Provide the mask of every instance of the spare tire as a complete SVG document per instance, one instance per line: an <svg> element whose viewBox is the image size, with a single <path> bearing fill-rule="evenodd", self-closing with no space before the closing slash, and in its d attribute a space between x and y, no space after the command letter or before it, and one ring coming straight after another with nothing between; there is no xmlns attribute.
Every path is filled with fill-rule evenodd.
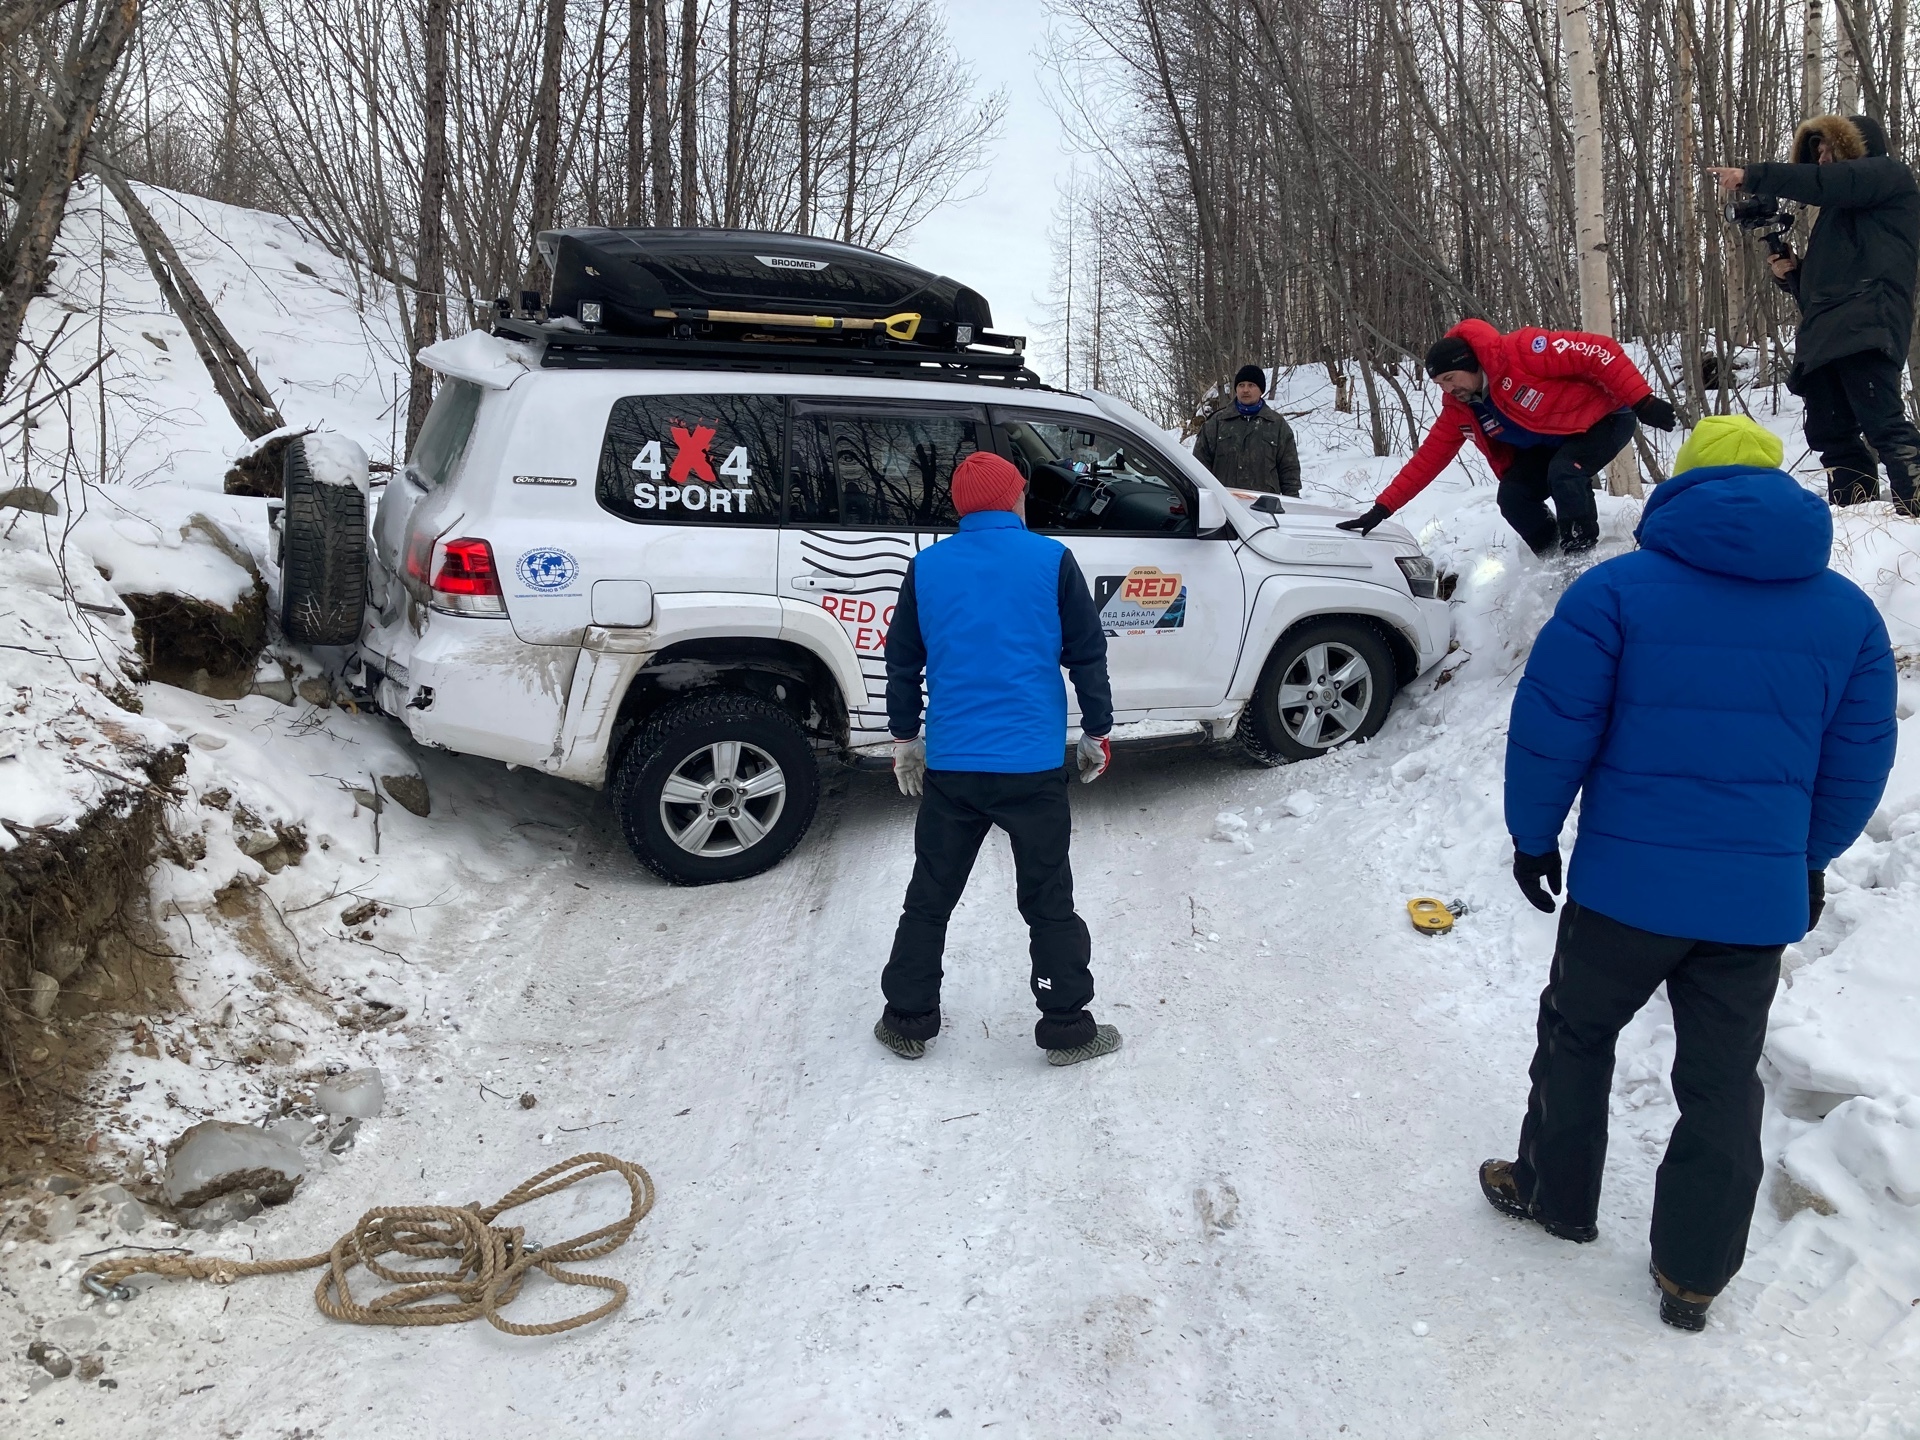
<svg viewBox="0 0 1920 1440"><path fill-rule="evenodd" d="M306 645L352 645L360 636L367 593L368 497L366 456L357 444L338 435L314 433L298 437L287 446L283 476L284 497L280 619L287 639Z"/></svg>

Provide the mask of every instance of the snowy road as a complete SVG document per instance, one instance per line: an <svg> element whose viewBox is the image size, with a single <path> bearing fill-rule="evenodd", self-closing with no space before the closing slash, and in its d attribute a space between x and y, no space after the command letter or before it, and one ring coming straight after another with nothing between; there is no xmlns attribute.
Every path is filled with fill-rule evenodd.
<svg viewBox="0 0 1920 1440"><path fill-rule="evenodd" d="M312 1179L296 1205L219 1238L281 1255L324 1243L370 1203L486 1199L573 1150L605 1149L647 1165L661 1198L633 1244L601 1264L633 1284L630 1305L601 1328L534 1342L486 1330L351 1330L320 1318L301 1279L150 1290L126 1309L166 1344L117 1343L118 1393L85 1397L85 1434L140 1436L874 1435L1069 1434L1456 1436L1497 1432L1523 1417L1534 1435L1902 1434L1912 1367L1851 1335L1811 1339L1768 1317L1767 1265L1757 1256L1700 1338L1661 1327L1644 1267L1653 1160L1669 1123L1653 1014L1629 1032L1600 1243L1575 1248L1493 1214L1473 1184L1480 1159L1510 1153L1551 927L1510 893L1497 810L1498 689L1465 686L1409 698L1373 752L1267 772L1196 752L1129 759L1075 797L1078 893L1096 938L1097 1012L1127 1035L1116 1058L1057 1072L1035 1050L1009 852L996 834L952 929L945 1032L918 1065L894 1059L871 1040L878 977L910 861L911 809L882 774L837 778L812 835L788 863L754 882L669 890L630 864L603 809L592 813L533 886L431 963L444 967L434 1012L459 1024L422 1040L420 1070L393 1080L394 1106L343 1165ZM1405 924L1403 899L1422 889L1475 907L1451 937L1424 940ZM577 1233L590 1218L551 1201L531 1232ZM1252 850L1210 838L1224 808L1247 818ZM527 1311L557 1314L571 1297L543 1285ZM29 1433L52 1435L60 1410L33 1405ZM1279 802L1304 788L1318 804L1296 819Z"/></svg>

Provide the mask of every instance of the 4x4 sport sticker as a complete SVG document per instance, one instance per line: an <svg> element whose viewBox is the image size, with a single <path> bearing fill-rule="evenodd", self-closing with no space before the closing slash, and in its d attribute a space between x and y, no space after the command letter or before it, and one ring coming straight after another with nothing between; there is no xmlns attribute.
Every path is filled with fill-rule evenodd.
<svg viewBox="0 0 1920 1440"><path fill-rule="evenodd" d="M1110 636L1167 633L1183 628L1188 594L1179 573L1167 573L1152 565L1134 566L1125 576L1098 576L1095 581L1095 598L1103 630Z"/></svg>
<svg viewBox="0 0 1920 1440"><path fill-rule="evenodd" d="M749 452L745 445L734 445L716 468L709 452L717 432L713 425L697 421L691 424L673 424L668 427L675 455L670 463L665 460L660 439L646 440L632 462L631 470L648 478L633 482L632 502L636 509L667 509L676 504L687 510L706 510L716 513L746 513L754 496Z"/></svg>

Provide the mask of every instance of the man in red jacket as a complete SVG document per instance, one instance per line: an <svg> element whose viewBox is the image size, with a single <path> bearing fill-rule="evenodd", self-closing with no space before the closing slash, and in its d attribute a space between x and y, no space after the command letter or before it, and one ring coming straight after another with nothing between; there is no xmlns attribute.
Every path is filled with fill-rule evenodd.
<svg viewBox="0 0 1920 1440"><path fill-rule="evenodd" d="M1451 462L1469 438L1482 450L1499 480L1498 506L1506 519L1537 554L1549 553L1557 543L1566 554L1590 550L1599 537L1592 478L1632 439L1636 417L1657 429L1672 430L1677 418L1672 406L1652 393L1647 381L1613 339L1593 333L1526 328L1504 335L1482 320L1467 319L1455 326L1427 352L1426 369L1447 397L1426 439L1365 514L1338 526L1365 535L1418 494Z"/></svg>

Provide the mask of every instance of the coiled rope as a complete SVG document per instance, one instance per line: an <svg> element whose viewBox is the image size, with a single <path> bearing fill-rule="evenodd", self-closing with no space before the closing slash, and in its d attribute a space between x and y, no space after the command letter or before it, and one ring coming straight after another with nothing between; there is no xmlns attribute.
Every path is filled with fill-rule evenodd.
<svg viewBox="0 0 1920 1440"><path fill-rule="evenodd" d="M534 1175L489 1207L428 1205L371 1208L328 1252L299 1258L259 1261L203 1256L143 1256L104 1261L86 1271L82 1284L95 1294L119 1292L125 1298L125 1280L139 1274L207 1280L224 1285L249 1276L293 1273L328 1266L315 1291L316 1306L331 1318L353 1324L401 1326L458 1324L481 1318L505 1333L529 1337L558 1334L605 1318L626 1302L627 1286L613 1277L561 1268L603 1257L625 1244L655 1202L654 1184L642 1166L602 1153L584 1153ZM530 1245L522 1227L492 1223L506 1212L605 1174L618 1174L630 1188L631 1206L622 1220L558 1244ZM528 1272L536 1268L559 1284L608 1290L610 1298L596 1308L545 1324L521 1324L499 1313L515 1299ZM352 1295L348 1277L357 1266L395 1287L363 1303ZM421 1267L394 1266L380 1260L390 1254L427 1262Z"/></svg>

